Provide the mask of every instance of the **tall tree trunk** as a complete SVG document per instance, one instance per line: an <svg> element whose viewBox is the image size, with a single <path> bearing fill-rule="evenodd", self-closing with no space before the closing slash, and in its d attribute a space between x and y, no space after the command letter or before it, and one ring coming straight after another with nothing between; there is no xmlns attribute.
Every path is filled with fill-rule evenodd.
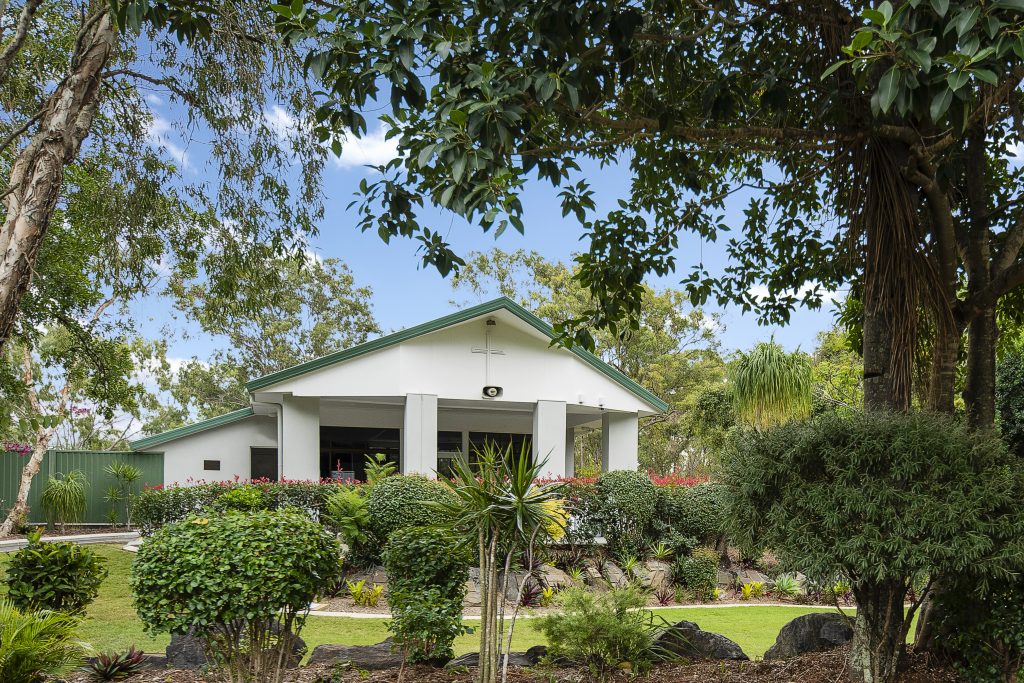
<svg viewBox="0 0 1024 683"><path fill-rule="evenodd" d="M102 72L113 50L117 32L105 2L92 2L93 10L85 20L76 42L69 73L49 97L42 108L37 131L13 160L9 185L4 200L6 215L0 231L0 351L12 334L22 296L28 288L40 248L61 192L65 167L75 160L82 143L89 133L98 105Z"/></svg>
<svg viewBox="0 0 1024 683"><path fill-rule="evenodd" d="M995 427L995 391L996 345L998 334L995 311L989 308L977 316L970 324L968 332L968 345L964 397L969 427L973 429L990 429Z"/></svg>
<svg viewBox="0 0 1024 683"><path fill-rule="evenodd" d="M865 409L871 411L905 411L910 409L912 366L917 316L918 285L913 279L917 240L916 194L906 181L903 169L910 154L902 143L875 140L868 143L858 169L860 191L854 196L864 204L857 209L856 219L865 238L864 295L864 326L863 341Z"/></svg>
<svg viewBox="0 0 1024 683"><path fill-rule="evenodd" d="M854 637L852 642L850 680L859 683L889 683L894 680L898 672L904 648L905 626L904 603L906 592L904 585L898 581L862 582L853 587L858 608L855 620Z"/></svg>

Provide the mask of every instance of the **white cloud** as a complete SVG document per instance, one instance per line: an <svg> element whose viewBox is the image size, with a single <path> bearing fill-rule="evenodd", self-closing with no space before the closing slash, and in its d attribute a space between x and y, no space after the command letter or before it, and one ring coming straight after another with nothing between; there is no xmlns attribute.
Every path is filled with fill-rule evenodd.
<svg viewBox="0 0 1024 683"><path fill-rule="evenodd" d="M342 155L332 157L335 165L341 168L350 168L359 166L384 164L398 156L397 138L386 139L388 128L383 124L379 124L376 130L367 132L363 137L357 138L347 134L342 141Z"/></svg>
<svg viewBox="0 0 1024 683"><path fill-rule="evenodd" d="M189 164L188 155L184 148L169 138L174 129L170 122L166 119L157 115L153 117L153 120L147 132L147 138L151 145L165 152L183 168L187 168Z"/></svg>
<svg viewBox="0 0 1024 683"><path fill-rule="evenodd" d="M844 298L845 294L838 291L819 290L819 294L824 305L829 305L841 300ZM783 296L790 295L794 296L798 299L802 299L807 293L813 290L816 286L821 287L815 283L806 283L798 290L785 290L780 294ZM762 300L768 298L770 294L769 288L765 285L757 285L748 289L748 294L753 298L757 300Z"/></svg>
<svg viewBox="0 0 1024 683"><path fill-rule="evenodd" d="M164 101L161 97L155 94L151 93L145 96L146 101L152 105L157 106L162 105Z"/></svg>
<svg viewBox="0 0 1024 683"><path fill-rule="evenodd" d="M280 139L285 139L294 133L297 129L297 123L295 118L285 109L279 105L274 105L271 109L264 113L264 117L267 125Z"/></svg>

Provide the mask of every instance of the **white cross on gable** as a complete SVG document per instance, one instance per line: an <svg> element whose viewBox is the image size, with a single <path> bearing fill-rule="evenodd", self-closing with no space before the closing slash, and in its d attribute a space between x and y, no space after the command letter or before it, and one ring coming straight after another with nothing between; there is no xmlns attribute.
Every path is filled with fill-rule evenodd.
<svg viewBox="0 0 1024 683"><path fill-rule="evenodd" d="M485 385L491 385L490 372L490 359L492 355L502 355L506 354L503 350L492 347L491 340L491 330L495 325L494 320L488 320L485 335L485 345L482 347L471 347L471 353L483 354L485 358Z"/></svg>

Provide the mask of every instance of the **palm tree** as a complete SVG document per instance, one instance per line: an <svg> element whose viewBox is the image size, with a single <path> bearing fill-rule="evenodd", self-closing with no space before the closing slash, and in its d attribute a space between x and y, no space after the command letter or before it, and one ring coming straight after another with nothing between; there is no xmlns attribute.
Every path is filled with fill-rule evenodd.
<svg viewBox="0 0 1024 683"><path fill-rule="evenodd" d="M807 418L810 414L812 406L812 373L808 355L798 351L788 354L777 342L758 343L749 353L741 353L731 369L730 376L735 410L738 421L758 429L765 429L795 419Z"/></svg>
<svg viewBox="0 0 1024 683"><path fill-rule="evenodd" d="M504 626L504 589L510 572L513 556L525 549L529 552L536 542L561 522L562 518L557 501L559 485L538 485L536 481L544 462L530 464L530 454L526 445L514 455L510 446L502 450L489 443L477 455L477 461L472 465L460 460L455 461L453 488L457 500L453 503L437 505L451 521L453 528L477 544L481 587L481 621L478 683L496 683Z"/></svg>

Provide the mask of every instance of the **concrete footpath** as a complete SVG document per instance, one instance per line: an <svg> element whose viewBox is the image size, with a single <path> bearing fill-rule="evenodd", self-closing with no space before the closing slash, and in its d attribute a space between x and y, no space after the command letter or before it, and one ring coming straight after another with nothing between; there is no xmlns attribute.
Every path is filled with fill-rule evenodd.
<svg viewBox="0 0 1024 683"><path fill-rule="evenodd" d="M128 532L85 534L62 536L43 536L41 540L45 542L67 541L79 544L125 544L139 538L139 533L135 531ZM10 539L0 541L0 552L9 552L18 550L28 545L28 541L24 539Z"/></svg>

